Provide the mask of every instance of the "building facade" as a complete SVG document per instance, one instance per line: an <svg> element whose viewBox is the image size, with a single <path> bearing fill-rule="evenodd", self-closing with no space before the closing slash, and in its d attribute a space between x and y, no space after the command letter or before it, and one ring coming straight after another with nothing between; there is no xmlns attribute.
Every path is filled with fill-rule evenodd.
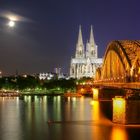
<svg viewBox="0 0 140 140"><path fill-rule="evenodd" d="M77 40L76 48L75 57L71 59L70 72L70 77L73 78L79 78L77 79L84 77L93 77L94 79L95 75L96 69L102 65L102 58L98 58L98 48L95 42L93 32L92 26L91 25L90 35L89 42L88 40L85 47L84 45L82 36L81 25L79 28L78 42Z"/></svg>

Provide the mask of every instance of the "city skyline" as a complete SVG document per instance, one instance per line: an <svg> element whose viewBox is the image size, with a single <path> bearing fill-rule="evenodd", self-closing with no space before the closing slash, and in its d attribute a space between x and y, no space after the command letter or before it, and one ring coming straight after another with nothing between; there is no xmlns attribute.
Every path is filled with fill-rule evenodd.
<svg viewBox="0 0 140 140"><path fill-rule="evenodd" d="M55 67L61 67L64 73L69 73L69 69L71 56L74 56L75 50L75 45L77 40L78 28L81 24L84 38L89 38L90 25L93 25L93 29L94 33L95 41L98 46L99 52L99 57L103 57L107 44L112 40L122 40L126 39L135 40L139 40L140 36L139 35L140 30L139 27L140 21L138 17L138 13L140 12L139 5L140 2L137 0L132 1L120 0L116 1L110 0L106 1L98 0L91 1L93 0L84 1L86 0L78 0L64 1L58 2L54 0L52 1L33 1L35 2L27 1L15 0L11 1L7 0L2 0L0 7L0 53L1 51L0 58L1 61L0 66L0 70L5 74L15 74L16 70L20 73L37 73L42 72L53 71ZM6 16L10 13L16 15L18 19L14 28L7 27L8 17ZM86 43L87 39L83 41Z"/></svg>

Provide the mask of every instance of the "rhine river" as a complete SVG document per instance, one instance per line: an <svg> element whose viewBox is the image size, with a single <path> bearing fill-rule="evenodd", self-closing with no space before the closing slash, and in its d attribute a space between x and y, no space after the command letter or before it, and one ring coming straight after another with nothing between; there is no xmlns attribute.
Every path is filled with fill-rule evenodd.
<svg viewBox="0 0 140 140"><path fill-rule="evenodd" d="M66 98L58 96L52 96L54 97L48 96L25 96L20 100L19 97L11 98L4 97L0 97L0 140L132 140L139 139L140 131L140 125L121 125L113 124L111 120L112 118L112 103L105 101L103 102L93 101L91 97L82 97L76 98L74 97L70 98L70 97Z"/></svg>

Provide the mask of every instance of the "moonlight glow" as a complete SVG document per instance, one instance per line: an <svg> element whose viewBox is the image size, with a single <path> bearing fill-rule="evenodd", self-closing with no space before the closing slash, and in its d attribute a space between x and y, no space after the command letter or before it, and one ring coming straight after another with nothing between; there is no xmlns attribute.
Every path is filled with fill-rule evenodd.
<svg viewBox="0 0 140 140"><path fill-rule="evenodd" d="M11 20L10 20L8 24L9 27L14 27L15 26L15 22Z"/></svg>

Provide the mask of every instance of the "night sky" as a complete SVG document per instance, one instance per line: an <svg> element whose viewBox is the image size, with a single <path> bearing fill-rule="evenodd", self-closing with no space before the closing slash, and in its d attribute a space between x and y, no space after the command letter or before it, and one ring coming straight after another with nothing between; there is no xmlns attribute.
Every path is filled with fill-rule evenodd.
<svg viewBox="0 0 140 140"><path fill-rule="evenodd" d="M69 69L71 56L74 56L75 52L78 33L79 25L82 25L82 30L84 42L85 44L88 38L89 40L90 25L93 25L94 35L96 44L98 45L99 57L103 57L107 44L112 40L118 40L129 39L140 40L140 0L0 0L0 70L5 74L15 74L17 70L21 74L27 74L43 72L53 72L55 67L61 67L64 73L69 73ZM15 27L11 29L7 25L8 19L7 17L9 13L18 16L18 19Z"/></svg>

